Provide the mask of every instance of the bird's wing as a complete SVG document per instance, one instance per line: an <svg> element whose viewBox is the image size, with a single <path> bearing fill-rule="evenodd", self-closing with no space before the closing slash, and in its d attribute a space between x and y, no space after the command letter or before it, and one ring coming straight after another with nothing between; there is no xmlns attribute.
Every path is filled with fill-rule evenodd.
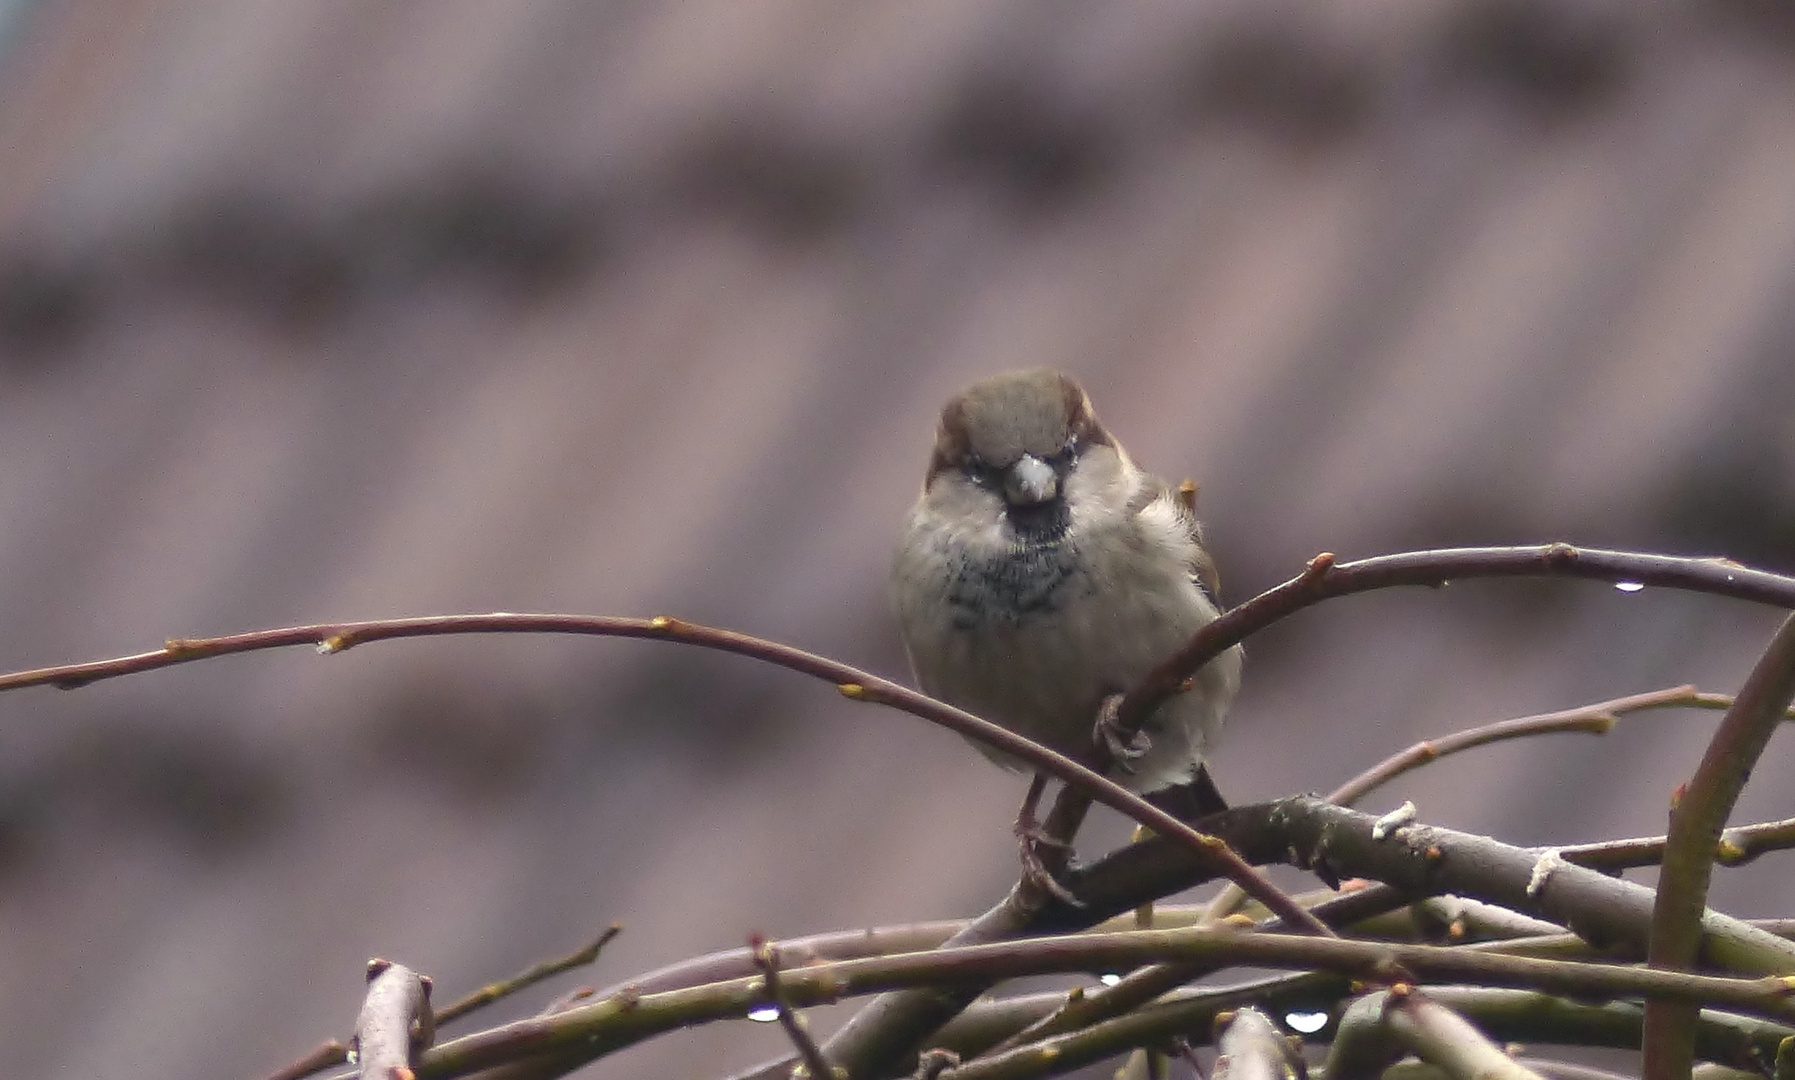
<svg viewBox="0 0 1795 1080"><path fill-rule="evenodd" d="M1192 542L1187 555L1192 579L1200 585L1214 603L1219 604L1219 575L1215 563L1204 542L1201 526L1195 513L1196 484L1188 481L1174 489L1159 477L1148 475L1130 503L1129 513L1137 514L1162 500L1174 509L1180 524Z"/></svg>

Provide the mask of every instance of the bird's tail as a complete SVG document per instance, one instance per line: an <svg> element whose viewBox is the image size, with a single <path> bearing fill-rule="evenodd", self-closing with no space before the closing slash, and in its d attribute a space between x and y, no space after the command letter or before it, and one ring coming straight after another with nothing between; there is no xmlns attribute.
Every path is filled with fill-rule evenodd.
<svg viewBox="0 0 1795 1080"><path fill-rule="evenodd" d="M1200 766L1189 780L1150 792L1144 793L1143 797L1151 804L1186 822L1227 810L1229 804L1221 795L1205 764Z"/></svg>

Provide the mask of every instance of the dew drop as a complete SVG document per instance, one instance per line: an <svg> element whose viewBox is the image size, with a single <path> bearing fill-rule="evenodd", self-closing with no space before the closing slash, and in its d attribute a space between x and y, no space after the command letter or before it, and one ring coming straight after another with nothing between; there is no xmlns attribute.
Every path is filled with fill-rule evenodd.
<svg viewBox="0 0 1795 1080"><path fill-rule="evenodd" d="M753 1008L747 1014L748 1019L755 1022L765 1023L776 1021L780 1015L776 1006L766 1005Z"/></svg>
<svg viewBox="0 0 1795 1080"><path fill-rule="evenodd" d="M1614 587L1618 590L1627 593L1636 593L1642 591L1645 586L1643 583L1634 581L1622 581L1615 583Z"/></svg>
<svg viewBox="0 0 1795 1080"><path fill-rule="evenodd" d="M1115 973L1106 973L1099 976L1099 981L1105 986L1114 986L1118 984L1122 981L1122 975Z"/></svg>
<svg viewBox="0 0 1795 1080"><path fill-rule="evenodd" d="M1285 1015L1285 1023L1293 1030L1302 1034L1313 1034L1322 1030L1326 1027L1330 1017L1327 1012L1318 1011L1316 1012L1292 1012Z"/></svg>

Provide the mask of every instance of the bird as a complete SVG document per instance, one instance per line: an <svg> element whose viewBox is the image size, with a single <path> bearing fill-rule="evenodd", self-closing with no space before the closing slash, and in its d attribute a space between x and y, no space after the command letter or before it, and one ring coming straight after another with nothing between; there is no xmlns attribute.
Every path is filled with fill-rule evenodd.
<svg viewBox="0 0 1795 1080"><path fill-rule="evenodd" d="M1160 478L1143 471L1099 420L1081 384L1057 370L1043 368L992 375L959 392L942 409L920 494L902 521L892 560L889 594L915 680L924 692L1078 760L1089 761L1103 723L1114 724L1114 703L1219 614L1216 571L1191 503ZM1184 817L1226 807L1203 764L1239 686L1243 654L1238 644L1213 659L1145 720L1136 744L1123 747L1119 782ZM1015 825L1024 838L1024 863L1033 864L1031 841L1043 841L1032 815L1047 778L1037 774ZM1013 758L981 746L988 757L1014 771L1025 767Z"/></svg>

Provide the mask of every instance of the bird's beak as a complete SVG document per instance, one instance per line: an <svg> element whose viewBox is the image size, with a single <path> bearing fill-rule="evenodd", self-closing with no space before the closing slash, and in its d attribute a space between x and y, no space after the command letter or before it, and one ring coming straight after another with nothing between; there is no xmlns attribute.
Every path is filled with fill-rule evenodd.
<svg viewBox="0 0 1795 1080"><path fill-rule="evenodd" d="M1012 506L1029 506L1042 504L1056 497L1058 493L1058 475L1052 467L1034 456L1025 454L1004 473L1004 495L1007 503Z"/></svg>

